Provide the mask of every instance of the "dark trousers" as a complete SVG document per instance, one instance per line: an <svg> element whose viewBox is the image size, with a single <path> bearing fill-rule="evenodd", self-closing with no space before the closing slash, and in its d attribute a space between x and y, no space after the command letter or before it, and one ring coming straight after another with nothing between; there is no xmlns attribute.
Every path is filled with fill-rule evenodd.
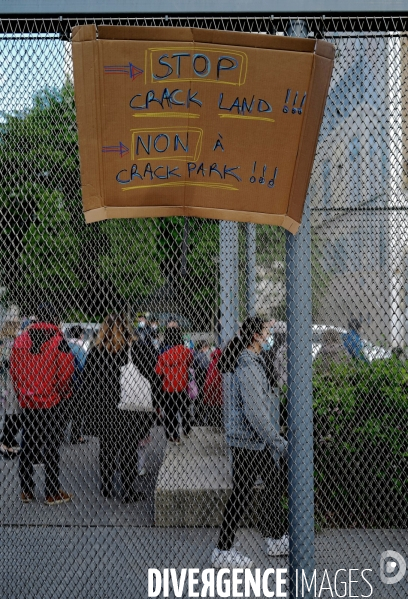
<svg viewBox="0 0 408 599"><path fill-rule="evenodd" d="M138 445L141 440L146 437L149 432L152 425L153 416L151 413L126 411L122 411L118 416L116 420L116 427L113 429L106 428L99 437L100 447L99 460L102 490L110 494L113 492L113 476L117 467L117 459L119 456L119 466L121 474L122 486L123 495L128 495L132 490L137 471L138 459Z"/></svg>
<svg viewBox="0 0 408 599"><path fill-rule="evenodd" d="M232 547L238 527L243 516L247 514L254 485L258 476L262 477L264 485L258 504L258 527L263 537L280 538L287 529L284 511L282 505L282 497L284 488L283 481L283 474L277 467L268 448L260 451L237 448L232 448L233 456L233 489L225 508L217 547L221 550L228 550Z"/></svg>
<svg viewBox="0 0 408 599"><path fill-rule="evenodd" d="M178 414L181 413L182 425L182 429L185 434L189 434L191 430L191 413L190 409L191 401L186 390L179 392L165 392L163 405L164 417L163 421L166 434L166 437L172 439L177 439L180 437L179 432L179 427Z"/></svg>
<svg viewBox="0 0 408 599"><path fill-rule="evenodd" d="M61 427L59 405L48 409L24 409L21 418L23 431L22 442L22 449L19 462L19 474L22 493L34 493L33 467L38 461L38 454L41 449L45 472L45 496L54 496L58 494L60 488L59 477L60 473L59 458Z"/></svg>
<svg viewBox="0 0 408 599"><path fill-rule="evenodd" d="M5 414L4 425L3 429L2 442L6 447L10 448L18 445L15 439L20 430L21 426L21 420L19 414Z"/></svg>

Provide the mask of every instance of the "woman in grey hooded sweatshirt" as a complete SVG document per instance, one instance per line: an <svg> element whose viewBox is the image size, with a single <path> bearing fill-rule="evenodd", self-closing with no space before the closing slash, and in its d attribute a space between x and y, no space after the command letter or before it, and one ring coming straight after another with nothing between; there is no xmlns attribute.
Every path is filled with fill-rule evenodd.
<svg viewBox="0 0 408 599"><path fill-rule="evenodd" d="M287 441L280 435L279 420L280 414L279 395L269 384L261 351L266 348L270 328L260 317L248 317L243 323L240 336L231 341L220 358L219 369L224 375L224 415L227 444L232 448L233 464L233 489L225 508L218 543L212 554L212 565L216 568L247 568L252 566L252 560L238 552L233 546L235 535L242 517L247 510L256 480L260 475L264 483L264 495L259 502L259 529L265 539L267 554L271 556L287 554L289 546L282 503L282 478L278 463L281 457L286 457Z"/></svg>

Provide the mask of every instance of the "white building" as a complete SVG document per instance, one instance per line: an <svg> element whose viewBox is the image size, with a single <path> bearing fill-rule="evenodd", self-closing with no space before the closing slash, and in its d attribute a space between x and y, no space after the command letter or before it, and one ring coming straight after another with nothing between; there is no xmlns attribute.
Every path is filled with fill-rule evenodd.
<svg viewBox="0 0 408 599"><path fill-rule="evenodd" d="M401 97L401 50L399 38L367 37L359 40L349 35L333 39L337 49L336 64L318 145L310 189L313 212L314 271L320 275L322 293L315 311L315 321L346 327L350 316L361 319L364 336L377 343L396 346L402 344L405 334L403 262L407 247L407 223L406 212L397 209L408 205L402 186Z"/></svg>

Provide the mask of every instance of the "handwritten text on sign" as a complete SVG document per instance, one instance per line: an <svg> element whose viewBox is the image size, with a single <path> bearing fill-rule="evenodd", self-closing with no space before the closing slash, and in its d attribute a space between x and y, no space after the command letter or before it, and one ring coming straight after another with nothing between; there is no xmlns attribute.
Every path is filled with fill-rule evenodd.
<svg viewBox="0 0 408 599"><path fill-rule="evenodd" d="M84 25L73 28L72 43L83 205L86 222L92 222L112 218L137 218L183 216L280 225L295 234L300 225L333 65L334 46L322 40L209 30L195 28L99 26Z"/></svg>
<svg viewBox="0 0 408 599"><path fill-rule="evenodd" d="M133 81L137 90L128 100L128 109L141 125L130 129L128 139L112 140L112 145L102 147L104 152L132 159L132 163L124 166L116 174L116 181L124 191L145 188L147 182L174 186L187 184L216 187L237 192L240 183L244 180L273 189L279 181L279 165L247 156L245 151L240 152L244 161L229 163L226 157L233 153L227 144L245 143L245 139L239 139L239 125L232 128L233 136L223 134L224 123L228 122L228 130L232 131L230 119L261 122L264 137L266 127L273 127L275 120L274 115L278 112L288 118L292 115L301 116L305 107L307 96L306 91L286 87L278 99L274 93L273 79L264 87L270 94L239 93L239 88L247 88L247 76L251 66L247 52L195 47L193 53L184 47L148 48L145 52L144 69L135 61L125 65L104 66L105 76L123 74ZM171 125L164 123L160 126L143 126L142 119L166 119ZM204 82L219 85L216 92L209 93L199 86ZM217 131L210 136L206 131L210 118L213 126L217 122ZM204 143L207 160L201 160ZM266 132L266 137L273 136L273 130ZM260 135L259 127L254 133Z"/></svg>

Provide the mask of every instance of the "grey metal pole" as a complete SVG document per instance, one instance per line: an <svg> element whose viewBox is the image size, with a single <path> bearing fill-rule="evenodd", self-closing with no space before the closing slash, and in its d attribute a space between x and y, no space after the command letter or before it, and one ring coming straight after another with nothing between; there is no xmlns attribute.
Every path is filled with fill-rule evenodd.
<svg viewBox="0 0 408 599"><path fill-rule="evenodd" d="M182 244L181 268L181 275L184 276L187 274L187 264L189 236L190 225L190 221L187 216L184 221L183 239Z"/></svg>
<svg viewBox="0 0 408 599"><path fill-rule="evenodd" d="M220 323L221 327L220 334L221 345L234 337L238 327L239 308L238 285L238 222L222 221L220 223Z"/></svg>
<svg viewBox="0 0 408 599"><path fill-rule="evenodd" d="M312 306L310 198L307 196L301 228L296 235L286 232L286 281L288 364L288 428L289 526L290 547L289 556L289 598L296 598L296 573L301 579L302 571L310 582L315 567L314 544L314 482L313 459L313 418L312 395ZM306 37L308 32L306 22L301 20L292 20L288 29L288 35L299 37ZM310 599L314 596L312 590L301 596Z"/></svg>
<svg viewBox="0 0 408 599"><path fill-rule="evenodd" d="M248 316L255 316L256 296L256 225L252 223L246 223L246 236L245 240L246 258L246 312Z"/></svg>

